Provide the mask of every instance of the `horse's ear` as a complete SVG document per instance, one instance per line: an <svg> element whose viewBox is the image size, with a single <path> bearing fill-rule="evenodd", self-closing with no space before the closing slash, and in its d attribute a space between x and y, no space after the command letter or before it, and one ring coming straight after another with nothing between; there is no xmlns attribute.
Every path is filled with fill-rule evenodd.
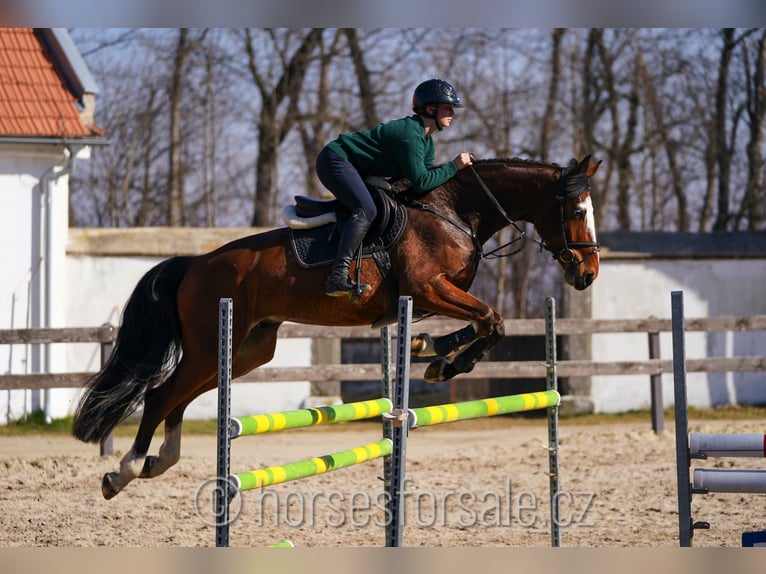
<svg viewBox="0 0 766 574"><path fill-rule="evenodd" d="M579 162L578 167L578 173L583 173L587 171L590 165L591 154L590 154L586 156Z"/></svg>
<svg viewBox="0 0 766 574"><path fill-rule="evenodd" d="M579 164L578 173L586 173L588 177L592 177L596 172L599 166L602 162L602 159L591 165L591 161L592 155L590 154L583 158Z"/></svg>

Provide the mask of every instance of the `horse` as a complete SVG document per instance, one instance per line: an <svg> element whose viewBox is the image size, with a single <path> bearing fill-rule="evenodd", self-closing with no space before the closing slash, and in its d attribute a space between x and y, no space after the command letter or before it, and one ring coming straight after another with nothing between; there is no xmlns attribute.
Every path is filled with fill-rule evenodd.
<svg viewBox="0 0 766 574"><path fill-rule="evenodd" d="M409 192L406 180L393 182L391 195L407 219L393 242L384 248L388 267L379 265L377 259L359 258L352 265L352 273L373 289L354 298L325 296L324 285L330 265L301 266L291 245L291 230L288 225L234 240L204 255L171 257L154 266L138 282L124 308L113 352L104 366L88 383L74 414L72 435L83 442L100 442L143 402L143 411L132 447L120 460L118 471L103 475L102 496L110 500L136 478L153 478L163 473L180 459L182 418L190 401L217 386L218 304L220 298L232 298L235 311L232 332L232 376L236 378L273 359L279 327L284 321L327 326L376 326L395 322L398 296L411 296L414 317L440 315L467 322L466 326L452 333L432 338L426 333L411 337L411 355L436 357L426 370L427 381L443 381L469 371L505 333L500 312L468 292L481 260L490 256L482 248L500 230L522 220L531 223L541 239L536 241L562 268L564 282L581 291L598 277L599 254L589 182L600 164L587 156L582 161L571 160L567 166L515 158L479 159L444 184L417 198ZM164 439L157 456L147 454L153 434L164 420Z"/></svg>

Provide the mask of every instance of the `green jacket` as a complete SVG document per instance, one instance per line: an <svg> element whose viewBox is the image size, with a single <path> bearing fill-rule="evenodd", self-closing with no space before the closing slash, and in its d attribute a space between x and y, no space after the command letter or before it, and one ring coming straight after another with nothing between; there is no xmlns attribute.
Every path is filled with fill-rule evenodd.
<svg viewBox="0 0 766 574"><path fill-rule="evenodd" d="M342 134L327 145L354 166L363 177L371 175L392 178L404 176L408 179L417 193L425 193L443 184L458 172L456 165L452 161L434 168L434 144L431 136L426 136L421 119L415 115L379 124L371 129Z"/></svg>

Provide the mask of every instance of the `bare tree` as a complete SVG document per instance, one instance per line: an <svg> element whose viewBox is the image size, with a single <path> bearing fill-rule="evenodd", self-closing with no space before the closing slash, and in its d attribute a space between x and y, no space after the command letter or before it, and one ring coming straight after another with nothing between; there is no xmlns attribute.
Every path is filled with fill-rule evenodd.
<svg viewBox="0 0 766 574"><path fill-rule="evenodd" d="M744 109L744 104L736 104L730 121L727 114L730 95L730 83L729 79L731 62L738 45L754 30L749 30L736 37L734 29L726 28L721 31L722 44L720 56L718 80L716 90L713 138L714 142L714 155L716 163L718 180L717 195L717 214L713 227L713 231L722 231L727 229L732 218L730 201L731 173L732 159L736 150L736 138L738 125Z"/></svg>
<svg viewBox="0 0 766 574"><path fill-rule="evenodd" d="M605 162L592 185L600 229L762 229L764 224L764 30L660 29L581 29L577 30L489 29L419 29L253 30L141 29L126 31L72 31L102 89L95 120L105 128L113 146L94 150L91 161L72 176L72 223L78 225L248 224L273 225L278 185L300 165L298 185L314 196L319 193L313 161L322 146L339 132L375 125L381 118L408 112L411 90L426 77L444 77L456 84L467 105L451 128L438 136L437 163L467 148L481 157L525 155L548 161L592 153ZM521 257L508 264L487 266L486 289L514 313L524 314L525 305L534 304L534 286L547 281L535 257L525 273Z"/></svg>
<svg viewBox="0 0 766 574"><path fill-rule="evenodd" d="M743 55L745 63L746 83L746 108L749 130L749 138L746 148L748 162L746 190L742 207L742 214L746 220L748 229L753 230L763 229L764 221L764 204L766 200L766 194L764 190L764 125L766 121L766 81L765 77L766 55L766 32L765 30L755 44L754 59L751 70L749 53L747 45L743 45Z"/></svg>
<svg viewBox="0 0 766 574"><path fill-rule="evenodd" d="M542 116L542 123L540 131L539 158L544 161L548 161L550 150L550 142L553 134L556 104L559 97L560 88L561 56L561 46L563 37L565 33L565 29L561 28L555 28L551 34L551 41L552 47L551 52L549 82L547 95L545 101L545 110Z"/></svg>
<svg viewBox="0 0 766 574"><path fill-rule="evenodd" d="M100 79L102 97L109 98L97 108L97 122L104 127L111 142L110 146L94 150L92 160L83 164L89 172L83 178L81 169L74 173L71 207L71 220L74 225L93 224L108 226L126 226L156 224L164 220L165 208L162 217L157 217L153 212L160 197L164 195L164 181L159 185L156 162L163 149L155 137L156 130L164 125L163 100L159 95L163 89L163 77L148 54L144 59L145 69L134 70L130 59L109 57L108 48L92 49L91 54L105 57L93 71L108 70ZM137 34L122 35L119 42L104 38L105 45L121 50L127 49L128 41L139 43L144 41L143 36ZM86 202L81 199L86 192L93 200Z"/></svg>
<svg viewBox="0 0 766 574"><path fill-rule="evenodd" d="M168 91L170 124L168 186L168 225L173 226L179 226L184 224L184 171L181 160L182 130L182 103L184 79L186 73L185 66L189 55L200 46L207 32L205 28L196 38L190 39L188 28L179 28L178 37Z"/></svg>
<svg viewBox="0 0 766 574"><path fill-rule="evenodd" d="M657 92L656 85L662 81L662 77L657 77L657 69L653 75L648 68L644 59L643 47L637 47L635 59L637 82L647 107L646 122L644 129L644 139L650 147L657 146L663 150L669 171L670 184L676 201L676 227L678 231L689 232L689 219L687 194L682 175L681 166L678 156L680 145L673 135L672 126L669 122L668 114L663 105L662 98ZM658 207L664 200L655 193L658 186L655 179L652 188L652 200L653 208L649 223L652 229L659 227L656 219L659 215ZM659 154L654 153L654 165L660 161Z"/></svg>
<svg viewBox="0 0 766 574"><path fill-rule="evenodd" d="M593 49L597 54L601 70L604 105L609 112L611 132L608 145L608 154L617 169L616 202L618 229L628 232L631 228L631 189L633 180L631 160L634 151L639 100L634 62L631 67L633 70L632 79L626 81L626 96L623 98L618 87L618 79L615 74L615 60L625 44L621 38L616 38L611 42L614 51L610 52L605 44L604 30L592 30L588 43L593 45ZM627 100L627 112L623 118L618 110L623 100Z"/></svg>
<svg viewBox="0 0 766 574"><path fill-rule="evenodd" d="M365 55L358 38L357 32L354 28L349 28L344 31L347 39L349 50L353 64L359 90L359 98L364 118L365 124L371 127L379 123L380 119L376 111L376 95L372 85L370 71L365 61Z"/></svg>
<svg viewBox="0 0 766 574"><path fill-rule="evenodd" d="M576 122L573 126L574 153L579 157L588 153L593 153L597 151L597 124L604 110L601 85L602 80L598 71L599 45L603 36L603 31L591 28L588 32L582 62L579 91L579 101L575 100L573 104ZM604 182L599 195L599 201L595 206L597 220L603 222L606 218L607 210L612 199L611 194L611 184L614 162L613 158L606 157ZM577 89L573 86L573 92Z"/></svg>
<svg viewBox="0 0 766 574"><path fill-rule="evenodd" d="M311 197L321 197L321 188L315 174L314 161L325 144L330 138L328 131L329 116L332 114L330 105L331 91L330 81L328 78L333 60L337 54L343 35L342 31L337 31L332 37L329 47L319 44L319 67L317 75L315 91L315 107L309 112L303 114L302 119L297 125L306 161L304 170L306 194Z"/></svg>
<svg viewBox="0 0 766 574"><path fill-rule="evenodd" d="M280 35L274 30L265 31L273 50L272 54L278 58L279 65L271 70L272 77L262 69L263 64L256 53L252 29L245 29L245 49L247 56L247 68L261 97L261 108L258 119L258 148L256 164L256 187L252 225L258 227L271 225L273 221L271 213L272 199L275 193L274 178L274 171L278 158L278 147L290 131L296 120L298 102L305 75L313 53L320 44L323 33L322 29L313 29L298 38L298 45L294 50L290 50L293 33L282 34L280 47ZM278 114L278 108L283 101L287 102L288 111L280 118Z"/></svg>
<svg viewBox="0 0 766 574"><path fill-rule="evenodd" d="M353 64L354 75L358 89L358 98L362 112L364 125L372 127L381 121L376 111L376 96L377 92L374 88L370 70L365 60L366 56L365 50L360 41L357 29L338 29L332 36L331 43L327 48L320 43L319 69L314 90L316 103L314 110L302 114L297 126L299 131L306 161L305 165L306 189L309 196L319 197L322 192L315 175L314 160L324 146L335 134L329 128L343 123L330 106L330 100L337 92L328 78L336 61L344 52L348 54ZM303 97L304 102L310 98Z"/></svg>
<svg viewBox="0 0 766 574"><path fill-rule="evenodd" d="M215 226L217 219L217 181L215 168L217 161L217 127L216 84L217 76L215 67L216 61L212 43L208 43L205 52L205 72L203 108L204 115L203 142L203 155L202 159L203 175L204 218L206 226Z"/></svg>

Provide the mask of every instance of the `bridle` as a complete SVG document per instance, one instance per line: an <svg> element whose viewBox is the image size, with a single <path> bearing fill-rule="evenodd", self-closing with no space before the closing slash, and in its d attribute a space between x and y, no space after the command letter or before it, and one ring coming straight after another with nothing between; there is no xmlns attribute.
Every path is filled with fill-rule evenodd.
<svg viewBox="0 0 766 574"><path fill-rule="evenodd" d="M569 240L566 225L566 220L564 210L566 200L576 197L586 192L590 192L590 183L587 173L571 173L573 165L562 168L556 196L556 202L559 206L560 221L563 243L563 247L557 250L547 245L544 241L531 238L531 240L539 245L541 250L546 250L552 254L553 259L567 265L580 265L600 250L598 242L574 242ZM527 237L526 232L519 227L508 215L502 206L483 181L472 165L469 169L481 188L501 215L519 232L519 236L489 252L485 253L479 248L481 258L497 258L511 256L523 250ZM587 256L580 260L576 258L575 249L585 249L589 247L594 248ZM500 251L517 241L522 241L522 246L510 252L500 253Z"/></svg>
<svg viewBox="0 0 766 574"><path fill-rule="evenodd" d="M556 200L559 207L561 231L563 242L563 247L557 250L550 247L543 241L534 240L539 244L541 250L545 249L552 254L553 259L570 266L577 266L583 263L592 256L600 251L600 245L596 242L569 242L564 211L565 202L591 190L588 175L584 173L577 173L571 174L571 167L564 167L560 176ZM593 248L590 253L580 260L576 258L574 249L584 249Z"/></svg>
<svg viewBox="0 0 766 574"><path fill-rule="evenodd" d="M569 241L566 226L564 207L566 200L590 191L590 184L587 174L571 173L572 167L566 167L561 170L556 198L559 208L563 247L557 250L547 245L544 241L530 238L534 242L540 246L541 251L546 250L552 254L553 259L568 265L580 265L601 249L597 242L575 242ZM467 225L429 206L408 197L398 196L397 200L410 207L429 212L447 221L470 237L473 241L479 257L483 259L492 259L512 256L523 250L526 244L527 236L526 231L519 227L516 223L507 213L472 165L467 168L477 181L480 187L502 217L519 232L518 236L488 252L484 251L474 231ZM574 249L582 249L592 247L592 251L584 258L579 261L576 257ZM521 246L505 252L500 252L511 245L521 240Z"/></svg>

